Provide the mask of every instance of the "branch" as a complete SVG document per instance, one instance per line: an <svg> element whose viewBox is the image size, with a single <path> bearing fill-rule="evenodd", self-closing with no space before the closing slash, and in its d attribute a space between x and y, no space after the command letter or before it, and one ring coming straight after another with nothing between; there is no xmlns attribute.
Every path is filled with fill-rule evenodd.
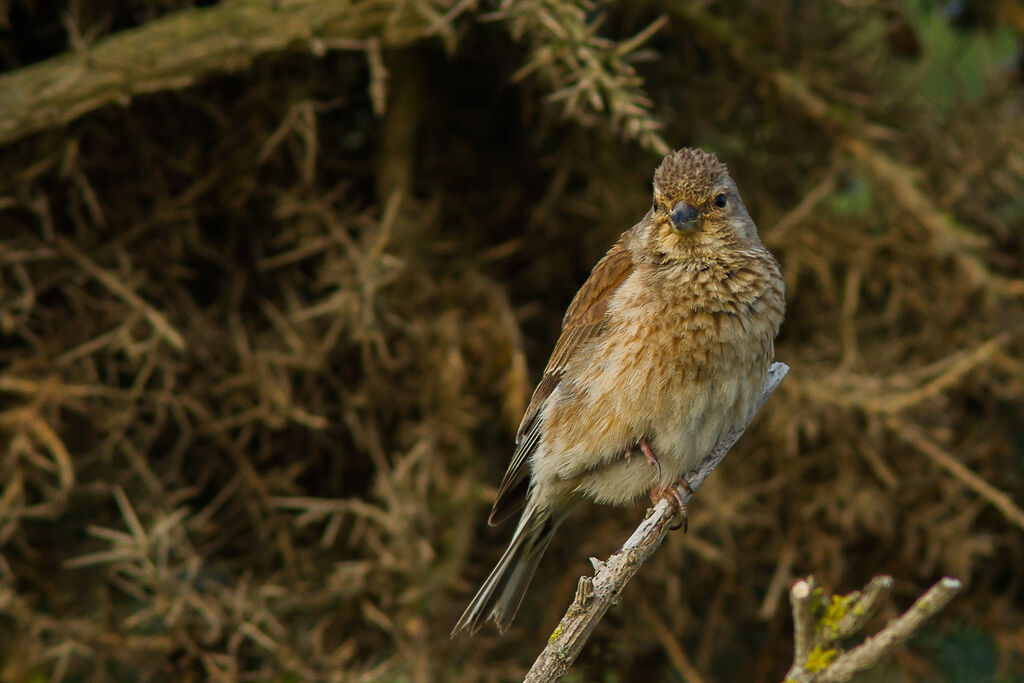
<svg viewBox="0 0 1024 683"><path fill-rule="evenodd" d="M98 281L113 294L139 313L149 322L159 336L169 343L175 350L184 351L187 343L181 333L176 330L162 313L145 301L114 275L103 269L78 248L69 240L58 238L56 242L58 249L84 271Z"/></svg>
<svg viewBox="0 0 1024 683"><path fill-rule="evenodd" d="M1011 496L991 484L966 466L957 458L929 439L919 428L900 420L889 418L885 423L887 427L930 459L934 463L956 478L960 484L973 491L1002 514L1006 519L1020 528L1024 530L1024 510L1016 504Z"/></svg>
<svg viewBox="0 0 1024 683"><path fill-rule="evenodd" d="M840 644L863 627L879 608L881 600L892 591L892 577L880 576L871 580L862 593L856 592L846 596L826 596L822 590L817 588L813 577L796 581L790 592L794 621L795 643L794 663L786 676L785 683L843 683L852 679L856 673L869 669L911 637L925 621L942 609L962 588L961 582L952 578L943 578L921 597L901 616L891 621L877 634L846 653L841 650Z"/></svg>
<svg viewBox="0 0 1024 683"><path fill-rule="evenodd" d="M582 649L587 639L609 607L617 602L624 587L646 560L652 556L677 518L667 500L661 500L620 549L605 562L591 558L595 571L594 577L585 576L580 578L575 598L527 675L523 683L539 683L557 680L564 675ZM695 471L686 475L691 491L696 492L703 482L720 463L748 426L754 417L788 373L789 367L783 363L774 363L769 370L759 399L743 424L732 430L721 439ZM687 503L693 493L679 489L682 500Z"/></svg>
<svg viewBox="0 0 1024 683"><path fill-rule="evenodd" d="M451 16L441 16L428 2L409 2L407 10L396 11L393 2L381 0L233 0L208 8L185 10L105 38L92 45L0 76L0 145L51 126L65 124L88 112L111 103L127 104L134 95L189 86L211 73L243 70L260 55L302 46L318 55L330 48L366 49L377 43L388 47L405 46L426 36L449 31Z"/></svg>

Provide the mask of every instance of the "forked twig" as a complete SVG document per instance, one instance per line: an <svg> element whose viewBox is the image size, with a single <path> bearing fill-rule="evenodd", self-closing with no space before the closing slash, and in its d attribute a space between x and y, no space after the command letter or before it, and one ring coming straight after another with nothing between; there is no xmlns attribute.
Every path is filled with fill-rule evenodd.
<svg viewBox="0 0 1024 683"><path fill-rule="evenodd" d="M841 647L842 642L861 629L880 607L881 600L891 592L893 582L890 576L877 576L869 582L863 591L844 596L828 596L817 587L813 576L797 581L790 590L794 622L795 648L793 665L786 676L785 683L841 683L851 680L856 673L869 669L913 635L924 622L943 608L963 587L959 580L947 577L942 579L918 599L905 613L889 622L881 631L845 653Z"/></svg>

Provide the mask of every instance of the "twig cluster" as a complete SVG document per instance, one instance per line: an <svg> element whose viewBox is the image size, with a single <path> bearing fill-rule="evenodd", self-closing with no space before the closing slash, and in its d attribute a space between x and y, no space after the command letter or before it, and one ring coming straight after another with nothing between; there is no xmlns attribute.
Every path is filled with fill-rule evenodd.
<svg viewBox="0 0 1024 683"><path fill-rule="evenodd" d="M670 148L659 133L664 124L651 113L652 101L644 94L643 81L633 64L650 55L638 49L653 35L666 25L668 19L660 17L631 38L618 42L602 37L599 32L603 17L597 3L560 0L503 0L500 10L488 16L506 22L517 39L529 38L532 54L514 76L515 81L537 72L541 72L551 92L546 98L561 105L565 115L587 125L594 125L606 117L628 139L635 139L643 146L659 154L665 154Z"/></svg>

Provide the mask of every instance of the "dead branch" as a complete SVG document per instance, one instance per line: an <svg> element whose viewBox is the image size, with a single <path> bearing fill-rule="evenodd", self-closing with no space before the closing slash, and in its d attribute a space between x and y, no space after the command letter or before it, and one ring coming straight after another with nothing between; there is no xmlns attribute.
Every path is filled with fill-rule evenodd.
<svg viewBox="0 0 1024 683"><path fill-rule="evenodd" d="M99 266L69 240L61 238L56 241L58 249L83 270L102 284L115 296L140 313L151 325L159 336L169 343L175 350L184 351L186 347L185 338L170 323L165 316L131 290L119 279Z"/></svg>
<svg viewBox="0 0 1024 683"><path fill-rule="evenodd" d="M934 463L951 475L963 486L973 491L998 511L1009 521L1024 530L1024 511L1013 501L1012 497L975 473L956 458L928 438L920 429L909 423L890 417L885 423L888 428L927 457Z"/></svg>
<svg viewBox="0 0 1024 683"><path fill-rule="evenodd" d="M258 56L300 46L319 55L332 48L367 49L377 46L397 47L407 45L432 33L440 32L452 16L439 17L411 2L406 11L395 12L394 3L377 0L343 0L328 2L321 0L234 0L211 7L184 11L118 33L89 46L0 76L0 144L7 143L31 133L69 122L86 113L111 103L128 104L134 95L188 87L210 73L245 70Z"/></svg>
<svg viewBox="0 0 1024 683"><path fill-rule="evenodd" d="M620 549L605 562L591 558L595 571L594 577L585 576L580 578L575 598L525 678L525 683L539 683L558 680L566 673L599 621L610 606L617 602L622 591L644 562L652 556L677 518L666 500L658 503ZM692 492L679 491L686 503L719 464L787 374L790 367L783 363L774 363L769 370L759 399L744 423L731 431L723 437L694 472L686 475Z"/></svg>
<svg viewBox="0 0 1024 683"><path fill-rule="evenodd" d="M869 669L911 637L925 621L942 609L963 588L960 581L949 577L943 578L916 601L904 614L889 622L880 632L849 651L843 652L838 644L861 629L878 610L881 600L890 593L893 584L891 576L877 576L862 591L845 596L826 596L816 585L813 577L796 581L790 592L793 613L795 639L793 664L786 676L785 683L842 683L850 680L856 673Z"/></svg>

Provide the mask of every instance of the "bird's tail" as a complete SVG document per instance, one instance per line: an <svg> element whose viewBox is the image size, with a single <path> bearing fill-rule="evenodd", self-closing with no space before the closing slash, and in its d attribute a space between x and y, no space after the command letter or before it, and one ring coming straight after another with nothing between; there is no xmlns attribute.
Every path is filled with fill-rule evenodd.
<svg viewBox="0 0 1024 683"><path fill-rule="evenodd" d="M490 616L500 632L504 633L513 620L541 558L557 528L566 515L552 516L548 510L535 508L528 505L521 518L510 544L453 629L452 636L464 629L474 634Z"/></svg>

